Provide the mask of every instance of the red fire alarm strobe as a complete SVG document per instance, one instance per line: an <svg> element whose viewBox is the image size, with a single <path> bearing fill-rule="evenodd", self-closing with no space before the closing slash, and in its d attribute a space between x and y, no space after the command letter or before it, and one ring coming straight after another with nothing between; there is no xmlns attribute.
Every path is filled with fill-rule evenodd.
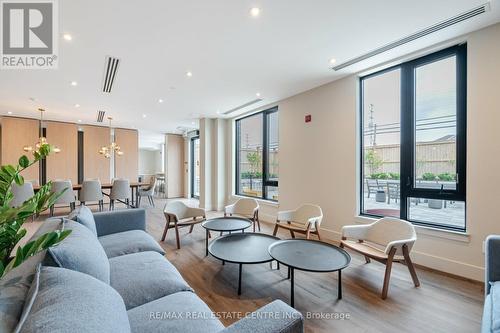
<svg viewBox="0 0 500 333"><path fill-rule="evenodd" d="M312 116L310 115L306 115L305 117L305 121L306 123L311 122L312 118Z"/></svg>

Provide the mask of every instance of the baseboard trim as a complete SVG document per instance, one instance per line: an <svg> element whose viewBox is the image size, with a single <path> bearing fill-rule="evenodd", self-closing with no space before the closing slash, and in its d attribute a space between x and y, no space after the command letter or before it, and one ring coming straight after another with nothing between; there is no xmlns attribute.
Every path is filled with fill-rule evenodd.
<svg viewBox="0 0 500 333"><path fill-rule="evenodd" d="M429 254L414 250L410 253L414 263L423 268L471 280L478 282L484 281L484 268L482 267L450 259ZM335 243L339 243L341 239L341 234L340 232L324 228L320 229L322 239L330 241ZM261 218L262 222L274 225L275 221L268 218L273 216L264 214Z"/></svg>

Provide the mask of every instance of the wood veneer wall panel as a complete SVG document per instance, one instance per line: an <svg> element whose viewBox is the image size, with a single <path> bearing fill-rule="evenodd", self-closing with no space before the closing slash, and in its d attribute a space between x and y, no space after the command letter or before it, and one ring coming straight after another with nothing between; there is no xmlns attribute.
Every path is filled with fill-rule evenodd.
<svg viewBox="0 0 500 333"><path fill-rule="evenodd" d="M84 133L83 136L83 173L84 179L94 178L98 178L102 183L106 183L110 181L110 159L105 158L104 156L98 153L99 149L104 145L108 145L110 141L109 128L96 126L81 126Z"/></svg>
<svg viewBox="0 0 500 333"><path fill-rule="evenodd" d="M16 165L20 156L24 154L28 156L31 160L34 157L30 154L23 151L23 147L27 145L34 146L39 137L39 120L13 117L3 117L1 123L1 164L9 164ZM39 164L37 163L26 170L22 172L22 174L26 180L34 180L39 181Z"/></svg>
<svg viewBox="0 0 500 333"><path fill-rule="evenodd" d="M172 135L168 134L166 137L166 153L167 157L166 162L167 198L176 198L184 196L184 182L183 178L184 164L184 138L179 135Z"/></svg>
<svg viewBox="0 0 500 333"><path fill-rule="evenodd" d="M115 141L121 148L125 155L119 156L115 155L115 177L128 179L132 182L136 182L138 179L138 157L139 153L138 142L138 131L129 129L120 129L118 128L114 130L115 136Z"/></svg>
<svg viewBox="0 0 500 333"><path fill-rule="evenodd" d="M77 174L78 172L78 141L77 137L78 133L78 128L76 124L60 122L46 122L46 136L49 143L60 148L61 152L57 154L51 154L47 159L47 164L46 173L47 181L59 179L70 179L74 185L78 182Z"/></svg>

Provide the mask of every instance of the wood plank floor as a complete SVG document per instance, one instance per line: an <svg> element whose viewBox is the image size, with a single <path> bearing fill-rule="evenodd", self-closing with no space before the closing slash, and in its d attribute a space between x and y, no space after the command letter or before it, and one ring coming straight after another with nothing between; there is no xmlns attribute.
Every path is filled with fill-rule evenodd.
<svg viewBox="0 0 500 333"><path fill-rule="evenodd" d="M384 265L374 262L366 264L361 256L350 252L352 259L351 265L343 271L343 300L337 301L337 273L313 273L296 271L295 305L297 310L312 318L306 318L305 327L308 332L479 332L483 301L483 287L477 283L418 268L417 273L421 282L421 288L414 288L407 268L399 263L394 265L388 299L384 300L380 298L384 269ZM192 234L187 233L189 228L181 229L181 249L177 250L175 244L175 233L173 229L169 230L166 241L159 244L167 251L166 257L173 263L196 292L214 312L221 314L239 312L244 313L253 311L275 299L279 299L289 303L290 282L286 278L286 268L282 266L280 271L270 269L269 264L249 265L243 266L242 296L237 296L238 265L228 263L224 266L213 257L205 257L205 233L201 225L197 225ZM160 241L165 221L162 210L165 200L156 199L156 208L151 208L144 204L147 209L147 231ZM350 316L345 320L316 318L322 314L330 315L338 313ZM221 319L226 326L238 319L233 316ZM270 234L272 230L272 225L262 224L262 232ZM38 223L27 223L28 229L34 229ZM209 212L208 217L221 216L216 212ZM289 238L287 233L277 235L283 238ZM189 204L197 204L194 200Z"/></svg>

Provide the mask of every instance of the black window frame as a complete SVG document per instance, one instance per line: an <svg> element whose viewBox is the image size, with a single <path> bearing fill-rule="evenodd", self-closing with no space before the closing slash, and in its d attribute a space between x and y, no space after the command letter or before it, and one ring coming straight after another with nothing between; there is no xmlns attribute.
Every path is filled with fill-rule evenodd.
<svg viewBox="0 0 500 333"><path fill-rule="evenodd" d="M190 146L191 154L190 152L191 163L190 167L191 179L191 197L197 199L199 199L199 195L195 195L194 192L195 184L195 174L194 155L194 144L196 140L200 140L200 138L198 134L197 136L195 136L191 137L190 142Z"/></svg>
<svg viewBox="0 0 500 333"><path fill-rule="evenodd" d="M255 113L246 116L235 120L235 195L277 202L277 200L267 198L267 186L278 187L278 181L271 181L269 178L269 167L268 163L269 147L269 115L278 112L278 106L274 106L274 107ZM240 144L240 136L241 132L240 123L241 121L250 117L259 116L259 114L262 118L262 143L263 147L262 152L262 168L261 172L262 176L261 180L262 182L262 195L259 197L246 195L240 192L240 187L239 177L240 173L240 154L239 150Z"/></svg>
<svg viewBox="0 0 500 333"><path fill-rule="evenodd" d="M379 217L383 216L363 212L364 202L364 114L364 97L363 84L364 80L395 70L400 69L400 95L401 99L400 116L401 129L400 130L400 218L412 222L413 224L461 232L465 232L467 228L466 210L463 228L426 221L410 220L409 215L409 198L419 198L466 202L466 159L467 100L467 44L464 43L444 49L428 55L361 77L359 81L360 93L360 184L360 203L359 212L360 216ZM415 72L418 67L454 56L456 57L456 78L457 82L456 105L457 110L456 127L456 166L458 181L456 189L443 189L419 188L415 187L415 149Z"/></svg>

